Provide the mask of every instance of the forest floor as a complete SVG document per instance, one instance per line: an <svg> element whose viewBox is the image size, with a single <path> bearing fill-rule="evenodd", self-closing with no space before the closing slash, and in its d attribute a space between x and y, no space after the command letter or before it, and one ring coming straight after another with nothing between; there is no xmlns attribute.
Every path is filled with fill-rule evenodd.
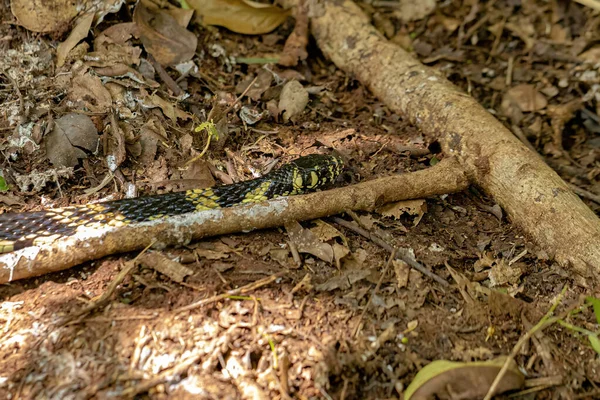
<svg viewBox="0 0 600 400"><path fill-rule="evenodd" d="M0 285L0 398L138 398L275 399L398 399L420 369L435 360L476 361L509 354L517 342L558 301L557 311L570 325L555 323L536 335L514 358L528 381L517 399L600 398L600 359L585 332L598 331L598 320L582 298L585 293L569 271L558 266L515 228L494 201L474 186L465 192L390 205L371 213L340 215L397 247L410 249L419 263L452 285L445 287L400 262L388 262L390 252L329 218L302 224L302 232L335 251L331 263L305 251L298 262L290 250L293 240L284 228L216 237L159 252L192 271L181 283L144 264L136 265L105 301L89 312L59 324L99 299L137 254L115 255L63 271ZM307 60L292 68L252 61L281 53L295 22L290 17L272 33L250 36L192 23L187 28L199 39L192 61L199 70L182 72L167 67L167 71L188 97L176 97L149 61L139 39L127 38L134 69L146 80L143 85L124 74L106 74L115 65L92 65L92 54L106 61L96 39L109 27L132 20L131 1L93 28L85 47L74 48L61 68L56 65L56 45L66 39L72 28L50 35L36 34L18 25L6 0L0 3L0 167L7 185L0 193L0 211L22 212L124 197L133 187L139 196L246 180L304 154L337 152L347 160L346 184L427 168L444 157L436 144L387 109L366 88L336 68L310 41ZM442 2L429 12L406 22L396 8L360 4L381 33L445 75L528 141L570 185L585 190L584 201L596 212L600 211L600 117L599 36L600 14L577 3L558 1L482 1ZM100 136L99 148L67 150L48 139L55 119L73 111L90 117ZM296 79L309 94L309 103L288 122L276 114L284 83ZM207 144L207 133L193 131L199 122L223 114L219 139ZM177 308L254 283L256 287L185 312ZM105 129L114 117L122 122L121 142ZM107 155L117 155L118 169L110 176ZM74 166L56 167L57 159L74 159ZM252 89L235 102L255 78ZM260 120L251 126L246 114Z"/></svg>

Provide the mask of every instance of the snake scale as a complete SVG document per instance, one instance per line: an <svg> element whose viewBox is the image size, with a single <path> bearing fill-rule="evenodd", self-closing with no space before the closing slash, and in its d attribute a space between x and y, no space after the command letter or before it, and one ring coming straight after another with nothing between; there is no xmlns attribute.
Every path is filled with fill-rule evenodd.
<svg viewBox="0 0 600 400"><path fill-rule="evenodd" d="M343 170L343 162L338 156L313 154L299 158L259 178L227 185L127 199L99 203L65 207L32 212L0 214L0 253L5 253L42 243L46 243L73 235L82 227L88 228L117 227L133 223L144 222L187 213L259 202L278 197L307 193L333 184Z"/></svg>

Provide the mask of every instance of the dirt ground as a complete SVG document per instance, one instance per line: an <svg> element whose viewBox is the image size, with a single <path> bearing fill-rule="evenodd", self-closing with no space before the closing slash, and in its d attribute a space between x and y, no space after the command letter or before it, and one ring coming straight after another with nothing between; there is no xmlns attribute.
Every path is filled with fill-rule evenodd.
<svg viewBox="0 0 600 400"><path fill-rule="evenodd" d="M535 335L514 357L527 382L511 399L600 399L600 358L589 340L599 328L593 309L583 300L588 291L511 225L496 202L474 187L462 193L393 205L377 212L339 215L397 248L409 249L420 264L451 284L448 288L400 262L389 262L390 252L331 218L302 224L319 246L325 245L337 255L327 262L311 248L294 258L292 236L283 228L218 237L155 252L192 271L181 283L144 263L132 263L137 254L114 255L60 272L0 285L0 398L79 399L89 398L302 399L398 399L422 367L435 360L478 361L509 354L519 339L558 302L555 314L564 318ZM56 64L57 43L64 41L74 27L50 34L36 34L18 25L6 0L0 6L0 169L9 188L0 192L0 211L17 212L122 198L134 188L138 196L246 180L301 154L338 152L348 161L343 184L427 168L443 158L438 145L390 112L359 83L342 73L309 41L308 58L293 68L250 61L280 53L295 24L290 17L272 33L250 36L192 23L188 28L199 40L192 59L199 71L185 74L168 67L166 71L189 97L176 97L142 51L134 70L144 72L145 86L122 74L108 76L93 70L115 65L93 65L95 39L109 27L132 20L133 2L126 2L118 13L108 14L60 68ZM596 212L600 211L600 170L599 13L575 2L502 0L489 2L443 1L425 15L405 21L391 1L360 4L381 32L391 40L412 51L424 63L438 69L528 141L568 183L581 190L585 202ZM56 167L56 158L74 157L48 140L56 120L71 111L89 116L101 137L97 150L78 147L73 167ZM275 114L284 83L295 78L309 91L309 104L289 122ZM207 143L207 132L193 132L199 122L221 117L220 138ZM124 143L105 129L113 117L122 122ZM109 172L109 155L116 155L119 163L113 179L102 182ZM235 102L255 76L260 89ZM266 111L250 126L240 113ZM127 97L132 93L155 102L151 108ZM108 100L96 82L111 83ZM130 49L143 49L139 39L129 38ZM206 146L207 152L184 171L185 162L198 157ZM206 302L189 310L183 308L204 298ZM120 270L133 268L118 282Z"/></svg>

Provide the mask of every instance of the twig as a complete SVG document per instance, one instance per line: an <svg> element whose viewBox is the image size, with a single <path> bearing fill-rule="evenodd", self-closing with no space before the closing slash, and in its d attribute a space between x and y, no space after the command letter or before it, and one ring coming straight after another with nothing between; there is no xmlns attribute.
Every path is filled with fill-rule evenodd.
<svg viewBox="0 0 600 400"><path fill-rule="evenodd" d="M148 59L158 73L161 79L173 93L174 97L179 97L183 91L178 85L170 76L162 66L156 60L150 53Z"/></svg>
<svg viewBox="0 0 600 400"><path fill-rule="evenodd" d="M557 297L548 311L533 328L526 332L526 334L520 338L505 361L503 366L497 375L483 400L491 400L500 382L506 373L512 360L516 357L522 346L537 332L544 329L548 326L562 319L571 312L571 309L568 310L559 317L550 318L561 301L569 286L565 285L560 293Z"/></svg>
<svg viewBox="0 0 600 400"><path fill-rule="evenodd" d="M81 317L100 307L106 303L125 278L137 264L138 259L155 243L153 242L145 248L132 260L126 263L125 267L123 268L111 282L106 291L102 294L98 300L92 302L82 309L72 315L68 316L57 325L66 325L72 323L76 319Z"/></svg>
<svg viewBox="0 0 600 400"><path fill-rule="evenodd" d="M67 269L72 266L113 254L140 250L154 241L161 246L182 245L207 237L281 226L288 221L305 221L329 216L351 210L369 211L386 203L414 198L422 198L461 191L467 188L470 182L461 166L453 158L447 158L430 168L424 170L381 178L345 187L303 195L284 197L260 203L191 213L140 223L134 223L120 227L104 227L96 229L83 229L75 234L50 243L45 243L0 255L0 284L43 274ZM408 263L415 266L412 260Z"/></svg>
<svg viewBox="0 0 600 400"><path fill-rule="evenodd" d="M356 337L360 329L361 324L364 317L371 303L373 298L377 293L393 261L396 257L397 249L394 248L392 251L384 269L379 279L360 316L358 320L353 333L353 337Z"/></svg>
<svg viewBox="0 0 600 400"><path fill-rule="evenodd" d="M376 244L388 251L391 252L398 250L399 254L396 255L397 258L405 262L413 268L445 287L449 287L449 283L445 280L427 269L407 254L403 254L404 252L400 249L396 249L382 239L359 227L339 217L333 217L332 220L336 223L345 227L346 228L351 230L372 241Z"/></svg>
<svg viewBox="0 0 600 400"><path fill-rule="evenodd" d="M241 287L227 291L227 292L204 299L198 301L182 307L178 308L173 311L176 313L192 310L200 307L204 305L222 300L232 296L243 294L253 291L263 286L265 286L273 282L285 274L281 272Z"/></svg>
<svg viewBox="0 0 600 400"><path fill-rule="evenodd" d="M571 190L578 195L587 199L595 202L599 204L600 204L600 195L591 192L581 188L573 184L567 182L568 185Z"/></svg>

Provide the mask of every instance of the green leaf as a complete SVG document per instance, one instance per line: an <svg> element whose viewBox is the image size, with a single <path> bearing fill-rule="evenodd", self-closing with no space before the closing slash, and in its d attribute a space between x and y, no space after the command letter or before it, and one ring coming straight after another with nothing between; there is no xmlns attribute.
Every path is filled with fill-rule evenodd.
<svg viewBox="0 0 600 400"><path fill-rule="evenodd" d="M593 335L589 334L590 335L587 335L590 342L592 348L600 355L600 340L597 335Z"/></svg>
<svg viewBox="0 0 600 400"><path fill-rule="evenodd" d="M591 296L587 296L589 297L586 297L586 303L591 304L593 308L597 323L600 324L600 299Z"/></svg>
<svg viewBox="0 0 600 400"><path fill-rule="evenodd" d="M3 176L0 175L0 192L4 192L8 190L8 186Z"/></svg>

